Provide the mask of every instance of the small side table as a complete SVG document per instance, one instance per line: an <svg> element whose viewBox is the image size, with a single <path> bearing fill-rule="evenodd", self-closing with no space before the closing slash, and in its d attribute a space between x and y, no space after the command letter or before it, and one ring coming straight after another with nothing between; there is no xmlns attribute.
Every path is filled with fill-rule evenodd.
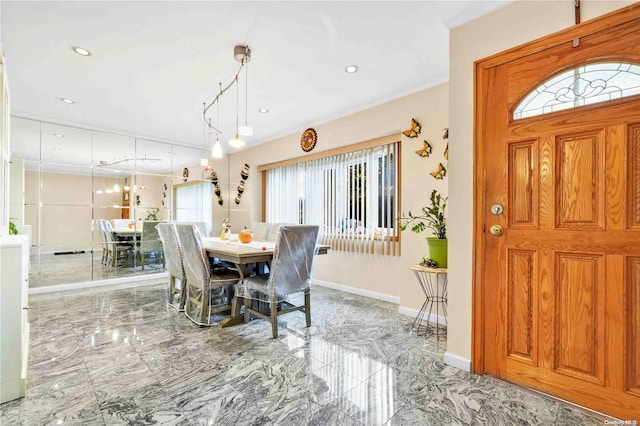
<svg viewBox="0 0 640 426"><path fill-rule="evenodd" d="M436 336L437 340L440 340L440 335L446 338L447 330L445 324L440 324L440 312L441 310L446 323L447 321L447 286L448 276L447 269L441 268L430 268L419 265L413 265L408 268L413 271L425 295L425 300L421 308L412 325L412 331L419 335L425 335L425 337ZM435 326L429 323L432 317L435 304Z"/></svg>

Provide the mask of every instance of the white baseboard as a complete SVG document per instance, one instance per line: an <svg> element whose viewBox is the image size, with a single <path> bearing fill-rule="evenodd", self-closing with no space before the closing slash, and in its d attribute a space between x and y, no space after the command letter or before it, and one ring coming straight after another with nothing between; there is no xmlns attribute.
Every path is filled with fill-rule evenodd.
<svg viewBox="0 0 640 426"><path fill-rule="evenodd" d="M446 364L460 369L469 372L471 371L471 360L456 355L449 352L445 352L443 359Z"/></svg>
<svg viewBox="0 0 640 426"><path fill-rule="evenodd" d="M443 316L439 316L432 312L430 316L425 315L424 319L429 322L436 323L444 325L447 325L447 319ZM419 310L402 306L398 306L398 313L404 315L414 318L419 314Z"/></svg>
<svg viewBox="0 0 640 426"><path fill-rule="evenodd" d="M320 286L363 296L388 302L396 304L400 304L400 298L395 296L375 292L368 290L358 288L314 279L312 282L313 283Z"/></svg>
<svg viewBox="0 0 640 426"><path fill-rule="evenodd" d="M68 284L64 284L30 288L28 292L30 294L38 294L82 289L105 286L109 286L121 284L138 283L135 285L146 285L157 284L157 280L168 278L168 272L161 273L158 273L115 278L102 280L81 282ZM144 281L150 281L147 283L141 283Z"/></svg>

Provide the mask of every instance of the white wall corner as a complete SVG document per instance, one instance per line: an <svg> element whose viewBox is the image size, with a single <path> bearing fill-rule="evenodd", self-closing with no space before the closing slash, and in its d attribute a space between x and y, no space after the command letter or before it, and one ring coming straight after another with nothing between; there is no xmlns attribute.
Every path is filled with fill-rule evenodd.
<svg viewBox="0 0 640 426"><path fill-rule="evenodd" d="M445 352L443 360L446 364L460 369L469 372L471 371L471 360L451 353L449 352Z"/></svg>

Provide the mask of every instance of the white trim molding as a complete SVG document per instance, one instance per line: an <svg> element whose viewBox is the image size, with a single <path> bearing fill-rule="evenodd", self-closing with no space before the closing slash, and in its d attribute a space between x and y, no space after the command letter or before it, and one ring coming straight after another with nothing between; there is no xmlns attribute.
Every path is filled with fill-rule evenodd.
<svg viewBox="0 0 640 426"><path fill-rule="evenodd" d="M429 316L425 316L424 320L436 324L443 325L447 325L447 319L443 316L439 316L432 312ZM415 318L419 314L419 310L402 306L398 306L398 313L402 315L409 316Z"/></svg>
<svg viewBox="0 0 640 426"><path fill-rule="evenodd" d="M167 279L169 275L167 271L163 273L151 274L123 277L93 281L80 282L76 283L54 285L39 287L29 288L28 294L38 294L82 289L105 286L110 286L122 284L134 284L137 286L158 284L158 280Z"/></svg>
<svg viewBox="0 0 640 426"><path fill-rule="evenodd" d="M458 356L449 352L445 352L443 360L446 364L460 369L469 372L471 371L471 360L469 359Z"/></svg>
<svg viewBox="0 0 640 426"><path fill-rule="evenodd" d="M400 297L371 291L354 287L313 279L312 283L316 285L333 289L345 292L359 295L392 303L396 304L400 304Z"/></svg>

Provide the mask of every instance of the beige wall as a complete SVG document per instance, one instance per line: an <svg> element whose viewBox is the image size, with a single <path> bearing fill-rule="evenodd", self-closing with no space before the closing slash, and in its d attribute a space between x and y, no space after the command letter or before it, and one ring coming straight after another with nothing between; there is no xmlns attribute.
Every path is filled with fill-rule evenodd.
<svg viewBox="0 0 640 426"><path fill-rule="evenodd" d="M467 360L471 358L472 249L473 175L473 106L474 102L473 83L473 65L475 61L574 25L573 1L519 1L450 31L450 136L452 143L450 148L449 201L449 243L450 253L456 253L449 256L449 324L447 348L448 355ZM582 1L582 21L590 19L633 3L618 1L587 1Z"/></svg>
<svg viewBox="0 0 640 426"><path fill-rule="evenodd" d="M313 153L401 132L410 127L412 117L422 125L422 131L418 138L409 138L402 136L402 161L400 166L402 175L402 209L415 211L426 205L432 189L437 188L443 195L447 193L448 176L442 180L436 180L428 173L436 169L439 162L448 165L442 156L447 142L442 139L444 128L448 127L448 84L444 84L419 92L325 124L308 123L317 131L318 141ZM335 252L317 258L314 268L314 279L325 281L396 298L402 306L418 310L424 299L413 274L409 272L408 266L416 263L427 252L426 241L427 233L416 235L407 231L402 234L401 256L397 257ZM299 132L231 155L230 172L232 189L237 186L244 163L250 164L251 171L241 203L232 210L231 221L237 229L261 219L261 178L256 166L280 160L302 156L304 152L300 149L300 136L305 129L301 128ZM414 152L422 146L425 139L431 143L434 151L429 158L421 158Z"/></svg>

